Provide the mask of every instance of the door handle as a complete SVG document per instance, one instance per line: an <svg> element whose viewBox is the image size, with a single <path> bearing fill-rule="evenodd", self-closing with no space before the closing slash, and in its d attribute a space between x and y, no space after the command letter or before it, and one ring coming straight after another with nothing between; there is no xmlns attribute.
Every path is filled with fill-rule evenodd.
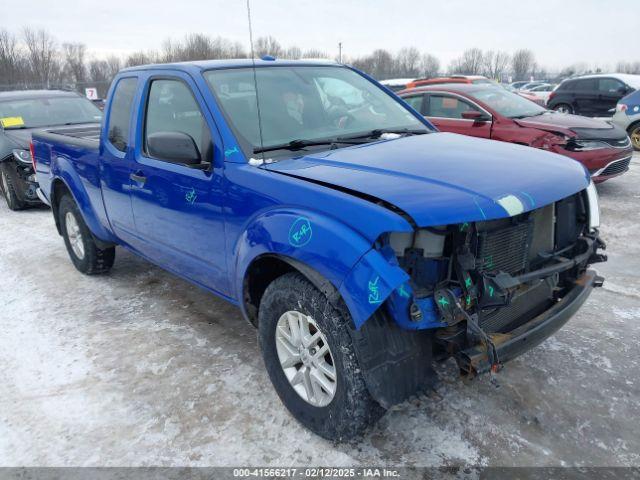
<svg viewBox="0 0 640 480"><path fill-rule="evenodd" d="M144 184L146 182L146 178L143 174L142 172L138 171L139 172L131 173L130 175L130 179L138 183Z"/></svg>

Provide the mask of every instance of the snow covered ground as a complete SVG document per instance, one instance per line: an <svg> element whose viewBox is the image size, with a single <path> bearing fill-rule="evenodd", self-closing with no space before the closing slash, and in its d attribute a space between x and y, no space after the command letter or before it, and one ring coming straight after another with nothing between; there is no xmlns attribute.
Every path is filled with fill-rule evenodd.
<svg viewBox="0 0 640 480"><path fill-rule="evenodd" d="M331 465L447 466L460 464L501 466L548 465L612 466L640 464L640 361L640 156L635 157L630 173L600 186L604 235L611 261L597 267L607 280L569 324L547 342L508 365L499 377L500 389L483 379L467 386L458 379L453 363L440 367L442 382L435 392L393 408L362 440L338 446L314 436L295 422L280 403L264 371L253 328L245 323L236 309L121 249L109 276L84 277L73 269L48 209L12 213L0 203L0 465L76 466Z"/></svg>

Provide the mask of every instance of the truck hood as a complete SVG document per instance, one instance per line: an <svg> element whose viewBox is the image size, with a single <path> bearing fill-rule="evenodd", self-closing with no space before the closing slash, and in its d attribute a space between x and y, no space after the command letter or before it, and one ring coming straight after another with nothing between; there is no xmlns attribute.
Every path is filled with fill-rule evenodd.
<svg viewBox="0 0 640 480"><path fill-rule="evenodd" d="M565 114L549 111L541 115L513 120L520 126L539 129L556 133L561 133L570 136L575 136L580 139L601 139L620 140L626 138L626 133L621 129L603 120L570 114Z"/></svg>
<svg viewBox="0 0 640 480"><path fill-rule="evenodd" d="M419 227L443 225L508 217L543 206L571 195L587 187L590 178L584 167L569 158L540 150L522 146L447 133L435 133L406 137L307 155L272 163L266 167L271 171L345 191L371 201L403 210Z"/></svg>

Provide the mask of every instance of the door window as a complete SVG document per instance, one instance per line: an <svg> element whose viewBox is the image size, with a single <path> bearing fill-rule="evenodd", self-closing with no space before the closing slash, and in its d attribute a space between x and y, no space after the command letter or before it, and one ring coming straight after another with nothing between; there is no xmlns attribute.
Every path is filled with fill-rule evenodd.
<svg viewBox="0 0 640 480"><path fill-rule="evenodd" d="M153 133L168 132L178 132L189 135L193 139L204 162L210 162L211 154L211 140L209 128L193 95L188 85L179 80L160 79L152 81L147 102L144 136L144 148L148 155L147 140Z"/></svg>
<svg viewBox="0 0 640 480"><path fill-rule="evenodd" d="M613 78L602 78L598 80L598 89L600 93L607 94L612 94L618 93L624 88L624 84L618 80Z"/></svg>
<svg viewBox="0 0 640 480"><path fill-rule="evenodd" d="M405 101L413 108L417 111L421 113L422 113L422 111L423 95L415 95L407 97L403 97L404 102Z"/></svg>
<svg viewBox="0 0 640 480"><path fill-rule="evenodd" d="M576 81L576 86L575 91L582 92L591 92L597 90L596 85L596 79L582 79L584 80L580 80Z"/></svg>
<svg viewBox="0 0 640 480"><path fill-rule="evenodd" d="M462 119L462 113L466 111L480 111L479 109L467 102L455 97L444 95L432 95L429 96L428 107L426 115L433 117L457 119Z"/></svg>
<svg viewBox="0 0 640 480"><path fill-rule="evenodd" d="M136 90L137 82L137 78L124 78L117 83L111 103L109 118L108 137L109 142L119 151L125 152L129 144L129 132L131 116L131 111Z"/></svg>

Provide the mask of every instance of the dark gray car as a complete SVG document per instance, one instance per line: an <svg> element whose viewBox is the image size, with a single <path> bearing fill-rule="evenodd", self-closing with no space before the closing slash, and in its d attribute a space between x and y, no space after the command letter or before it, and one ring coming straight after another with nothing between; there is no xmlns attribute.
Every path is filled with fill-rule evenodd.
<svg viewBox="0 0 640 480"><path fill-rule="evenodd" d="M41 90L37 91L20 91L0 92L0 188L11 210L20 210L28 206L40 203L37 193L37 185L30 152L31 137L33 130L52 126L97 123L101 121L102 113L91 101L74 92L50 90Z"/></svg>

